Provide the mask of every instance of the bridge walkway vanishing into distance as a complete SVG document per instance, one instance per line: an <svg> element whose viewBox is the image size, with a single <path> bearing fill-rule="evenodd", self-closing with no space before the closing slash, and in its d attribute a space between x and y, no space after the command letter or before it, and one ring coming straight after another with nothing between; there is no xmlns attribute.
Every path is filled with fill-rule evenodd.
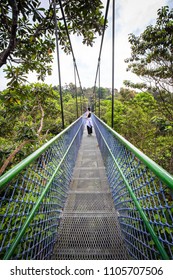
<svg viewBox="0 0 173 280"><path fill-rule="evenodd" d="M118 213L115 209L107 179L105 168L95 133L91 136L88 136L85 128L76 162L68 196L62 216L58 232L59 237L54 250L53 259L127 259L128 257L118 220Z"/></svg>
<svg viewBox="0 0 173 280"><path fill-rule="evenodd" d="M168 259L173 259L173 177L93 114L94 132L92 136L87 136L85 128L85 119L81 117L63 131L17 165L0 177L0 214L1 218L0 251L1 259L47 260L54 259L118 259L134 259L138 260L147 259L151 260Z"/></svg>

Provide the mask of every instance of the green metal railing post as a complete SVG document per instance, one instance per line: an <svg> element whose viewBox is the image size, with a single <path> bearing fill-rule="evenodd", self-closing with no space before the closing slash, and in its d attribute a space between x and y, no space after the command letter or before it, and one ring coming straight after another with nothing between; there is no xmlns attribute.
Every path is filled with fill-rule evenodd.
<svg viewBox="0 0 173 280"><path fill-rule="evenodd" d="M173 176L151 159L142 152L127 140L122 136L115 131L100 119L99 120L114 136L125 146L136 155L136 157L140 160L151 170L152 170L155 175L171 189L173 190ZM98 119L96 115L95 117Z"/></svg>
<svg viewBox="0 0 173 280"><path fill-rule="evenodd" d="M114 156L105 139L97 124L96 125L96 121L95 124L113 160L116 165L121 176L126 186L133 201L135 205L137 210L138 210L143 221L155 244L162 257L165 261L170 259L167 253L160 242L153 228L150 224L146 215L137 199L137 198L129 184L128 181L124 175L123 172ZM114 131L102 121L99 118L99 121L110 131L128 148L135 153L135 155L149 167L150 167L150 169L152 164L152 170L163 182L167 183L170 188L173 188L173 180L172 176L154 162L136 148L130 143L121 136ZM95 115L96 119L98 119L97 117L96 117Z"/></svg>
<svg viewBox="0 0 173 280"><path fill-rule="evenodd" d="M9 250L7 252L4 257L4 260L9 260L12 255L15 249L19 243L25 232L30 223L39 207L42 201L49 189L59 169L61 165L68 153L80 129L83 124L81 123L73 139L65 153L58 165L56 169L51 177L49 181L46 185L43 191L38 199L36 203L33 207L29 215L23 225L20 231L17 235Z"/></svg>
<svg viewBox="0 0 173 280"><path fill-rule="evenodd" d="M19 163L14 167L8 171L3 175L0 178L0 189L1 189L9 182L18 174L27 166L35 160L46 150L60 137L71 127L82 117L81 117L78 119L73 123L48 142L43 145L38 149L26 158Z"/></svg>

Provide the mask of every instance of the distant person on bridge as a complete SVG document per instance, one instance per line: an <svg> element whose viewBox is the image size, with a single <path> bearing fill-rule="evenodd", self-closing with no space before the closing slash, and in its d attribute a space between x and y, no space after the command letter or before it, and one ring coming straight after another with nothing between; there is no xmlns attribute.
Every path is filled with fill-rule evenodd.
<svg viewBox="0 0 173 280"><path fill-rule="evenodd" d="M91 111L89 107L86 113L86 123L88 134L89 135L93 134L92 133L92 126L93 126L91 118Z"/></svg>

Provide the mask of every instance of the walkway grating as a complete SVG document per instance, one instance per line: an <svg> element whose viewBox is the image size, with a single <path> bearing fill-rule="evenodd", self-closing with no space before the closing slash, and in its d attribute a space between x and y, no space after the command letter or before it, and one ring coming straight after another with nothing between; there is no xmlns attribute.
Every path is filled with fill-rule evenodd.
<svg viewBox="0 0 173 280"><path fill-rule="evenodd" d="M118 220L118 214L115 209L106 176L105 169L95 134L88 136L85 129L74 171L69 193L61 219L58 231L58 238L54 248L52 259L72 260L93 259L120 259L128 259L128 257L124 243Z"/></svg>

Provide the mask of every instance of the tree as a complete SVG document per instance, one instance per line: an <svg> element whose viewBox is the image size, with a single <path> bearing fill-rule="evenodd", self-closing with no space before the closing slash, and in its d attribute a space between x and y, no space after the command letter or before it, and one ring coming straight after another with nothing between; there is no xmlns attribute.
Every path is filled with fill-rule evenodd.
<svg viewBox="0 0 173 280"><path fill-rule="evenodd" d="M125 82L126 85L142 89L146 89L152 93L160 102L161 108L164 114L169 120L173 120L173 53L173 9L169 11L169 6L165 6L159 9L157 14L158 16L155 25L151 25L147 27L143 33L139 36L135 36L134 34L129 34L129 41L131 45L131 57L125 61L129 64L127 70L131 70L132 72L136 74L144 80L144 83L138 84L134 84L130 82L126 81Z"/></svg>
<svg viewBox="0 0 173 280"><path fill-rule="evenodd" d="M114 115L114 130L115 130L151 158L173 175L173 159L172 136L172 128L171 121L167 120L163 115L160 109L160 101L156 100L152 94L147 92L141 92L139 93L125 89L120 88L120 92L121 97L115 98ZM111 100L101 100L101 116L102 120L106 122L110 127L111 123Z"/></svg>
<svg viewBox="0 0 173 280"><path fill-rule="evenodd" d="M0 97L0 175L31 153L53 137L62 131L60 114L59 93L55 87L41 83L36 83L28 85L23 85L14 89L9 88L1 92ZM76 120L76 99L71 92L66 92L64 99L65 122L65 126L67 126ZM86 98L82 98L82 103L78 105L83 107L86 102Z"/></svg>
<svg viewBox="0 0 173 280"><path fill-rule="evenodd" d="M124 101L129 100L135 97L136 92L133 90L131 90L127 88L120 88L120 93L119 91L120 97L120 99Z"/></svg>
<svg viewBox="0 0 173 280"><path fill-rule="evenodd" d="M0 56L0 67L6 65L5 73L11 87L15 87L26 80L29 71L36 71L39 80L44 80L45 75L51 74L51 63L53 58L52 54L55 50L54 27L54 0L49 2L49 6L46 10L43 5L44 1L34 0L1 0L0 3ZM66 18L69 34L73 33L83 36L83 43L92 46L95 38L94 36L97 32L100 36L103 30L104 20L101 11L103 7L100 0L87 1L83 0L78 1L74 0L64 0L62 3ZM61 46L66 53L70 53L70 46L66 32L65 26L60 12L59 1L56 0L56 15L58 22L58 30L59 42Z"/></svg>
<svg viewBox="0 0 173 280"><path fill-rule="evenodd" d="M126 138L136 146L146 152L148 144L148 141L152 141L151 140L155 135L156 129L155 125L151 122L153 115L156 111L157 106L155 100L151 94L144 92L136 94L134 98L127 101L123 104L127 107L124 111L124 115L121 124L121 132L125 137Z"/></svg>
<svg viewBox="0 0 173 280"><path fill-rule="evenodd" d="M110 89L101 87L100 88L96 88L96 92L97 98L104 99L106 99L110 94Z"/></svg>
<svg viewBox="0 0 173 280"><path fill-rule="evenodd" d="M60 106L57 101L59 98L59 94L52 89L51 87L44 84L32 84L32 85L22 86L15 89L7 89L2 92L0 98L0 153L1 157L0 164L0 176L11 163L13 164L21 160L40 146L47 140L61 131L61 119L57 117L60 113Z"/></svg>

